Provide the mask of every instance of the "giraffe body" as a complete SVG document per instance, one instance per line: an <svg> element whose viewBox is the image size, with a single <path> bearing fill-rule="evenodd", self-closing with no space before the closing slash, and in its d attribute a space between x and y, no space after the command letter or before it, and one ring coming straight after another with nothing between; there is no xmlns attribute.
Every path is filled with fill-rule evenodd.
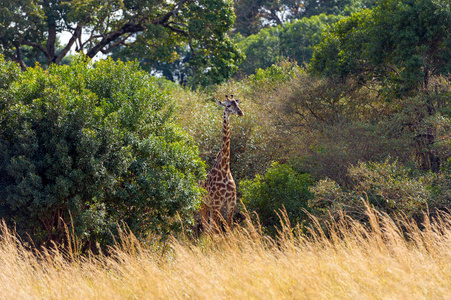
<svg viewBox="0 0 451 300"><path fill-rule="evenodd" d="M205 231L216 231L219 227L219 223L221 211L225 209L227 213L227 226L232 227L233 215L236 205L236 186L230 170L230 128L229 123L230 119L230 115L235 114L242 116L243 114L238 105L239 100L233 98L232 94L230 99L226 94L226 102L218 102L219 105L224 106L223 129L223 135L222 146L211 169L208 174L203 186L207 191L207 195L204 197L201 208L201 219Z"/></svg>

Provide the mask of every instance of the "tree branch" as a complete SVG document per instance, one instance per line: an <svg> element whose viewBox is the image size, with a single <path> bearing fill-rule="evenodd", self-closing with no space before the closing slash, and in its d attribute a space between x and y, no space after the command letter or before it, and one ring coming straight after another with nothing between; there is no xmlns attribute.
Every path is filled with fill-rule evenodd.
<svg viewBox="0 0 451 300"><path fill-rule="evenodd" d="M27 67L23 61L21 55L21 53L20 44L18 45L16 45L16 56L12 55L10 56L12 60L17 62L20 66L23 72L24 71L25 71Z"/></svg>
<svg viewBox="0 0 451 300"><path fill-rule="evenodd" d="M180 29L172 27L168 24L163 24L165 25L161 25L164 27L170 29L170 30L181 34L188 37L189 35L188 33Z"/></svg>
<svg viewBox="0 0 451 300"><path fill-rule="evenodd" d="M127 36L117 41L111 45L106 49L104 50L99 50L104 54L106 54L110 52L115 48L121 44L126 45L125 42L128 38L132 36L133 33L129 33Z"/></svg>
<svg viewBox="0 0 451 300"><path fill-rule="evenodd" d="M113 31L109 33L96 45L87 52L87 56L91 58L92 58L106 46L110 43L114 41L121 36L126 33L134 33L142 31L146 29L147 28L144 24L140 23L136 24L130 23L128 23L123 25L119 30Z"/></svg>
<svg viewBox="0 0 451 300"><path fill-rule="evenodd" d="M87 56L92 58L99 52L105 53L109 52L120 44L125 40L117 42L116 40L126 33L132 34L137 32L144 31L147 27L148 23L155 25L160 25L170 30L186 36L188 36L188 33L180 29L170 26L169 19L173 16L177 15L178 12L183 5L189 2L193 2L195 0L181 0L172 7L173 8L160 18L150 22L145 18L139 19L136 23L131 21L125 24L118 29L102 36L102 40L93 47L87 52ZM115 43L107 49L103 49L108 45L113 42ZM94 37L92 35L88 41Z"/></svg>
<svg viewBox="0 0 451 300"><path fill-rule="evenodd" d="M151 23L155 25L160 25L167 24L168 21L171 16L173 16L177 15L178 12L182 6L184 4L188 2L192 2L195 0L181 0L181 1L175 4L170 11L166 13L163 17L158 20L155 20L155 21Z"/></svg>
<svg viewBox="0 0 451 300"><path fill-rule="evenodd" d="M64 58L73 45L77 39L81 38L82 29L82 25L80 24L78 24L75 30L67 44L54 59L53 62L57 64Z"/></svg>
<svg viewBox="0 0 451 300"><path fill-rule="evenodd" d="M80 47L81 49L82 47L96 38L102 38L99 42L94 44L87 52L86 56L93 58L98 52L107 53L119 45L124 43L126 39L134 33L140 32L146 30L148 24L160 25L172 31L185 36L189 36L187 32L179 28L173 27L174 22L169 22L171 17L176 17L182 6L190 2L194 2L194 0L181 0L173 5L171 9L164 15L152 21L145 17L138 20L130 20L119 28L108 33L102 33L100 36L91 34L88 40L83 43ZM124 38L117 42L124 34L129 34Z"/></svg>
<svg viewBox="0 0 451 300"><path fill-rule="evenodd" d="M26 40L20 39L19 42L22 45L27 45L37 49L43 53L46 57L48 57L48 53L44 47L40 44L35 42L33 42Z"/></svg>

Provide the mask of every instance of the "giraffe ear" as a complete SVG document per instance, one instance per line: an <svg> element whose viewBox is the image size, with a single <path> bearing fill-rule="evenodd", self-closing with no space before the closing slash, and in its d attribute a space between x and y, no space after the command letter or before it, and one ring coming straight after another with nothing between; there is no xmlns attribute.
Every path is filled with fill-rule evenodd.
<svg viewBox="0 0 451 300"><path fill-rule="evenodd" d="M218 100L216 103L221 106L225 106L225 103L222 102Z"/></svg>
<svg viewBox="0 0 451 300"><path fill-rule="evenodd" d="M239 99L235 99L236 104L237 103L240 103L241 100Z"/></svg>

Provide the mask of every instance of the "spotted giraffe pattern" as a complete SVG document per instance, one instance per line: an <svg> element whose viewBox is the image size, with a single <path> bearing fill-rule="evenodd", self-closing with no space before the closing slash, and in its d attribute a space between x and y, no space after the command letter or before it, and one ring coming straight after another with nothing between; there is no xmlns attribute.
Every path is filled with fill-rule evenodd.
<svg viewBox="0 0 451 300"><path fill-rule="evenodd" d="M244 115L238 105L239 100L233 98L232 94L230 98L226 95L226 102L217 101L219 105L224 106L223 127L223 133L222 146L211 169L208 174L203 186L207 191L207 195L204 197L201 208L201 218L203 226L206 231L216 231L219 227L219 221L221 212L224 208L227 213L226 221L230 229L232 227L233 215L236 205L236 186L230 170L230 128L229 123L231 114Z"/></svg>

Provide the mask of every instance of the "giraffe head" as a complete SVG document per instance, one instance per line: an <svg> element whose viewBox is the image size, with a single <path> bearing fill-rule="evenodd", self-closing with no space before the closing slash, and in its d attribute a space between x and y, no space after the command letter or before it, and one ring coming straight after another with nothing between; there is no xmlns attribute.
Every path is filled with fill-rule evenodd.
<svg viewBox="0 0 451 300"><path fill-rule="evenodd" d="M218 101L218 105L222 106L225 108L225 112L229 115L236 114L239 116L243 116L244 114L238 105L240 101L239 99L234 99L234 95L230 95L230 99L228 95L225 95L226 99L224 102Z"/></svg>

